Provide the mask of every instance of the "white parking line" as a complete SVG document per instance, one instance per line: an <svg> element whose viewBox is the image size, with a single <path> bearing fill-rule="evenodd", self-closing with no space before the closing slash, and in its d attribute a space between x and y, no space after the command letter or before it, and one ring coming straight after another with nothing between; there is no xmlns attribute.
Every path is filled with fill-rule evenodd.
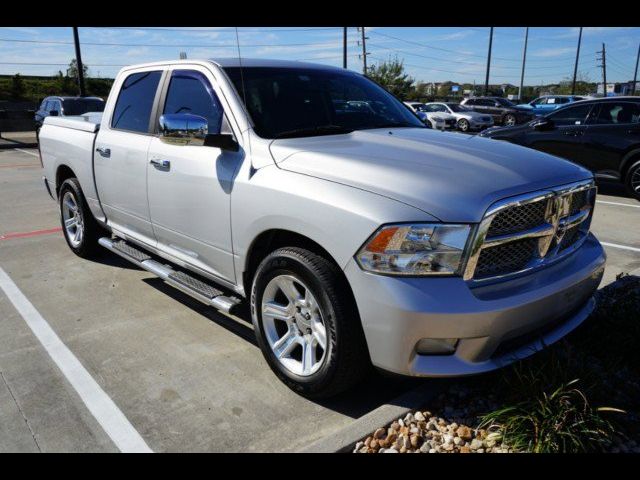
<svg viewBox="0 0 640 480"><path fill-rule="evenodd" d="M614 248L622 249L636 252L640 252L640 248L622 245L612 243L604 242L600 242L602 245Z"/></svg>
<svg viewBox="0 0 640 480"><path fill-rule="evenodd" d="M0 287L20 314L55 363L76 391L88 409L120 451L125 452L138 452L147 453L152 451L140 435L117 406L91 376L76 357L64 344L46 321L0 266Z"/></svg>
<svg viewBox="0 0 640 480"><path fill-rule="evenodd" d="M37 157L39 157L40 156L36 153L32 152L17 148L15 148L15 150L23 153Z"/></svg>
<svg viewBox="0 0 640 480"><path fill-rule="evenodd" d="M623 203L617 202L613 202L598 200L596 200L596 204L597 203L612 205L622 206L634 208L640 208L640 205L634 205Z"/></svg>

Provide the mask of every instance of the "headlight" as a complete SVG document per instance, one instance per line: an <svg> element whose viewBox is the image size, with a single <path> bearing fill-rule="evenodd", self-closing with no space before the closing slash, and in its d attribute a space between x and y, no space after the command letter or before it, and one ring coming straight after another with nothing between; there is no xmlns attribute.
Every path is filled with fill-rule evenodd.
<svg viewBox="0 0 640 480"><path fill-rule="evenodd" d="M433 119L431 120L437 121L435 122L440 122L444 121L444 118L435 116L431 118Z"/></svg>
<svg viewBox="0 0 640 480"><path fill-rule="evenodd" d="M461 274L463 255L470 231L470 225L426 223L426 224L392 225L381 227L356 255L356 259L363 270L371 272L394 275L452 275Z"/></svg>

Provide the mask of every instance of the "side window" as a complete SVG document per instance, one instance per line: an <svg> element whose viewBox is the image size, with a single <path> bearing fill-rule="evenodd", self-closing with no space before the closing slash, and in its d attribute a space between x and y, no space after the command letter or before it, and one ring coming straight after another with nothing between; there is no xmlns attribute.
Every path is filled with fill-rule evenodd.
<svg viewBox="0 0 640 480"><path fill-rule="evenodd" d="M494 106L496 102L494 100L486 99L480 99L482 100L477 100L477 103L475 104L482 106L487 106L492 107Z"/></svg>
<svg viewBox="0 0 640 480"><path fill-rule="evenodd" d="M468 99L465 103L464 105L472 106L476 105L476 101L473 99Z"/></svg>
<svg viewBox="0 0 640 480"><path fill-rule="evenodd" d="M620 103L603 103L597 116L593 122L595 124L603 124L601 125L613 124L640 123L640 105L633 103L622 102Z"/></svg>
<svg viewBox="0 0 640 480"><path fill-rule="evenodd" d="M557 126L579 125L584 124L585 120L591 109L592 105L578 105L580 106L569 107L558 110L557 112L549 116Z"/></svg>
<svg viewBox="0 0 640 480"><path fill-rule="evenodd" d="M128 76L122 84L114 110L111 123L111 128L143 133L148 132L151 112L156 92L161 75L160 71L135 73Z"/></svg>
<svg viewBox="0 0 640 480"><path fill-rule="evenodd" d="M222 107L209 82L203 74L197 71L181 70L175 70L172 74L163 112L165 114L187 113L200 116L206 118L208 122L209 133L219 133L221 127L223 112Z"/></svg>
<svg viewBox="0 0 640 480"><path fill-rule="evenodd" d="M47 110L48 100L47 101L46 99L42 101L40 108L40 110L46 111Z"/></svg>

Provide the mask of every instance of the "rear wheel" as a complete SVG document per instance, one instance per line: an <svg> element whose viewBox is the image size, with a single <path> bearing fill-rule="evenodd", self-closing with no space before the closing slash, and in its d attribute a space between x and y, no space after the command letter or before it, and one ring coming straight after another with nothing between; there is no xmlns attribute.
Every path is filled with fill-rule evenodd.
<svg viewBox="0 0 640 480"><path fill-rule="evenodd" d="M508 114L504 116L503 120L503 124L506 126L515 126L517 122L515 115L511 114Z"/></svg>
<svg viewBox="0 0 640 480"><path fill-rule="evenodd" d="M94 257L98 250L98 239L102 236L108 235L107 231L97 223L89 209L77 179L75 178L69 178L62 183L58 194L62 228L65 239L70 249L77 255L84 258Z"/></svg>
<svg viewBox="0 0 640 480"><path fill-rule="evenodd" d="M278 249L266 257L259 266L254 277L251 295L251 311L258 342L265 358L272 370L289 388L307 397L317 398L333 396L351 387L362 378L369 364L368 354L358 314L346 283L339 269L326 259L305 249L291 247Z"/></svg>
<svg viewBox="0 0 640 480"><path fill-rule="evenodd" d="M626 176L626 185L630 192L636 199L640 200L640 160L634 163L629 169Z"/></svg>
<svg viewBox="0 0 640 480"><path fill-rule="evenodd" d="M470 127L469 121L463 118L458 121L458 127L460 131L465 132L469 131Z"/></svg>

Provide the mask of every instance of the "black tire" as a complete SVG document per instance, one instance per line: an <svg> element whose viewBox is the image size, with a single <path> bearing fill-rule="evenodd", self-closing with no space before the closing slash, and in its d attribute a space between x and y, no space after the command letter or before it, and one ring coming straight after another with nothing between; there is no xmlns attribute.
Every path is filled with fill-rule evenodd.
<svg viewBox="0 0 640 480"><path fill-rule="evenodd" d="M636 199L640 200L640 160L638 160L631 165L627 172L625 180L625 184L628 190Z"/></svg>
<svg viewBox="0 0 640 480"><path fill-rule="evenodd" d="M469 121L463 118L458 121L458 126L459 130L463 132L467 132L470 130L470 126Z"/></svg>
<svg viewBox="0 0 640 480"><path fill-rule="evenodd" d="M513 126L517 124L517 120L514 114L506 114L503 118L503 122L502 120L503 125L508 126Z"/></svg>
<svg viewBox="0 0 640 480"><path fill-rule="evenodd" d="M58 197L63 235L70 249L77 255L83 258L93 258L99 251L98 239L103 236L110 236L109 232L97 223L92 214L87 204L79 183L76 178L69 178L62 183L59 190ZM82 235L82 239L75 246L66 227L63 215L63 205L66 195L70 195L74 199L77 206L78 216L81 221Z"/></svg>
<svg viewBox="0 0 640 480"><path fill-rule="evenodd" d="M330 397L349 389L364 377L371 365L357 309L349 287L342 273L333 263L318 255L302 248L286 247L272 252L259 265L254 276L251 293L251 311L253 323L259 345L268 364L281 381L294 391L308 398L323 398ZM304 282L318 302L326 330L326 342L327 346L322 363L317 371L307 376L297 375L289 370L278 361L267 339L263 322L261 305L265 289L270 280L280 275L290 275Z"/></svg>

